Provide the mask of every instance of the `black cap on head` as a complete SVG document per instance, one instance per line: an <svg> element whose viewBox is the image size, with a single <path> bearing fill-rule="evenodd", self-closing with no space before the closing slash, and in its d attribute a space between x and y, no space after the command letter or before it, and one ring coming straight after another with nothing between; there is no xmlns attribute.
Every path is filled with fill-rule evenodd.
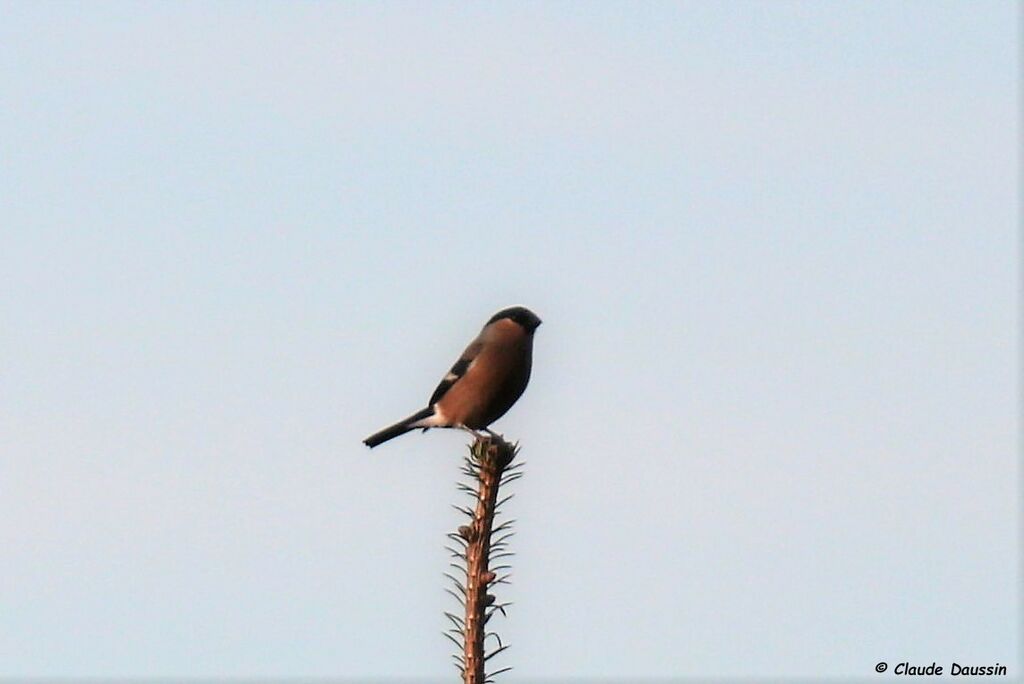
<svg viewBox="0 0 1024 684"><path fill-rule="evenodd" d="M524 307L517 306L504 309L495 314L488 322L489 324L502 319L507 318L517 323L529 332L533 331L543 322L533 312Z"/></svg>

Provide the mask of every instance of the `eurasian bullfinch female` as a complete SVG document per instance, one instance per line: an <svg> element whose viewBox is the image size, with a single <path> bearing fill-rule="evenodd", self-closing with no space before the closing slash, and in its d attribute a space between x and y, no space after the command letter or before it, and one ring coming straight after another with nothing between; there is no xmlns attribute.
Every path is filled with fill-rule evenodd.
<svg viewBox="0 0 1024 684"><path fill-rule="evenodd" d="M542 321L525 307L512 307L498 312L491 318L441 381L430 398L427 407L403 420L366 438L363 442L371 448L416 428L453 427L472 431L487 430L489 425L504 415L523 393L530 378L534 332Z"/></svg>

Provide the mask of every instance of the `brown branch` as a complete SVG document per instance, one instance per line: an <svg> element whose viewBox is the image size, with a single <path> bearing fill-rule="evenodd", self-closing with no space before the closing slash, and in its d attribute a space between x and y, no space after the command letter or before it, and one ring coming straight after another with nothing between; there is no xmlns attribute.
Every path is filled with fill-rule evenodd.
<svg viewBox="0 0 1024 684"><path fill-rule="evenodd" d="M464 471L476 480L475 507L471 514L471 524L461 526L457 534L465 541L464 558L466 564L464 585L451 578L459 588L465 610L462 634L463 640L461 657L457 657L464 684L485 684L487 680L485 664L488 659L507 648L499 639L497 648L488 655L485 650L485 641L488 634L497 639L496 633L487 633L486 623L496 608L504 612L504 605L495 604L495 596L488 591L496 583L497 575L489 568L499 487L503 482L519 449L498 436L479 438L470 448ZM509 522L498 527L503 531L508 530ZM506 537L502 535L500 548L504 548Z"/></svg>

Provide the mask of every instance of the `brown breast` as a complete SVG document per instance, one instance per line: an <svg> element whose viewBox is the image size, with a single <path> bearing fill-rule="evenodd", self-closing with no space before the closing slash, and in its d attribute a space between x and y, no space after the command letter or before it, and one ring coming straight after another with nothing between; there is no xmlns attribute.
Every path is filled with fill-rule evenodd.
<svg viewBox="0 0 1024 684"><path fill-rule="evenodd" d="M475 429L485 428L504 414L522 394L529 380L532 358L532 336L516 323L506 319L493 324L481 334L482 348L465 375L448 390L437 404L448 421Z"/></svg>

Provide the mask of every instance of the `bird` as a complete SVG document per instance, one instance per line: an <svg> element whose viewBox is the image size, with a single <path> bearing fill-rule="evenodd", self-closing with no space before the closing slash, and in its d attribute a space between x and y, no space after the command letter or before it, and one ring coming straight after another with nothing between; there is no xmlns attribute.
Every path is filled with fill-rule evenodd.
<svg viewBox="0 0 1024 684"><path fill-rule="evenodd" d="M479 429L492 434L488 426L503 416L522 395L530 379L534 333L543 321L535 314L521 305L500 310L491 317L436 387L425 408L367 437L362 443L372 448L417 428L459 428L470 432L480 439Z"/></svg>

